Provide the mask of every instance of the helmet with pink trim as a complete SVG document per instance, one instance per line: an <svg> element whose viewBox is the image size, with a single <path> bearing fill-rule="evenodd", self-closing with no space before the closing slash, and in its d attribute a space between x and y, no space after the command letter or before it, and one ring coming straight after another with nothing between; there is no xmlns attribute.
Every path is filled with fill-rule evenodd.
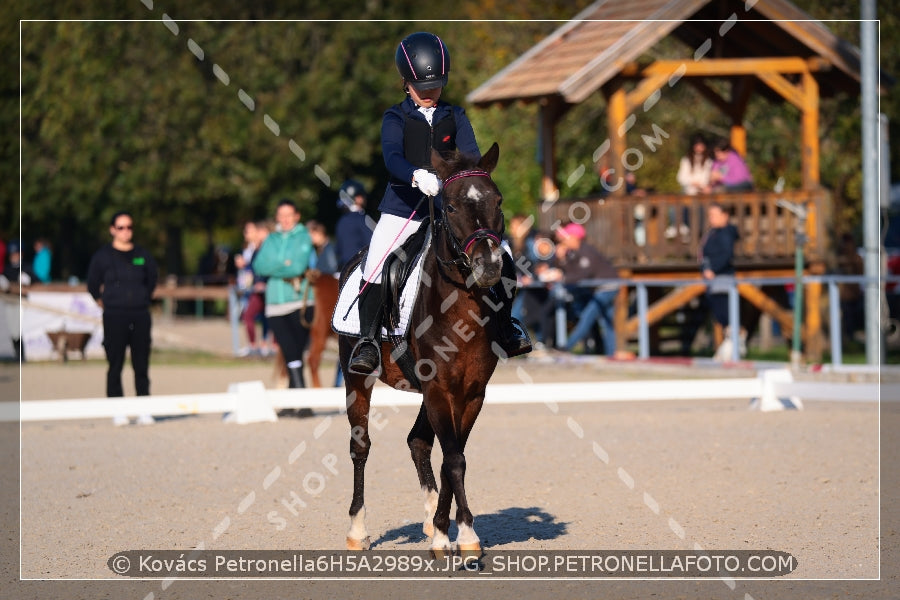
<svg viewBox="0 0 900 600"><path fill-rule="evenodd" d="M395 59L399 73L404 80L418 90L425 90L443 87L447 85L450 62L449 52L441 39L435 34L424 32L418 32L410 35L402 40L397 49Z"/></svg>

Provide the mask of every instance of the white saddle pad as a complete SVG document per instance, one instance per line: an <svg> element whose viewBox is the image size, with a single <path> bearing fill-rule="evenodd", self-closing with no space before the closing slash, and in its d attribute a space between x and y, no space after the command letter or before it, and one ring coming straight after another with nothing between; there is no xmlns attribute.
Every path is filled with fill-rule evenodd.
<svg viewBox="0 0 900 600"><path fill-rule="evenodd" d="M332 328L336 333L360 337L359 304L357 298L362 280L361 262L350 274L341 289L332 318ZM425 250L419 254L414 269L402 290L399 303L400 315L399 325L394 331L388 332L383 326L381 335L404 336L407 331L413 306L417 297L422 277L422 267L423 259L430 245L427 241Z"/></svg>

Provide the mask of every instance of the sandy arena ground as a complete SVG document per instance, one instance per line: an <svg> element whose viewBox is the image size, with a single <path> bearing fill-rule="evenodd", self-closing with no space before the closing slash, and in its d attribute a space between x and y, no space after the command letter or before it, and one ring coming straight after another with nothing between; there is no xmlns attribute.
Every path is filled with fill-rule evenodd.
<svg viewBox="0 0 900 600"><path fill-rule="evenodd" d="M483 597L651 597L715 597L732 598L817 597L882 597L878 582L844 583L847 591L834 595L828 582L798 580L870 579L879 577L879 462L898 458L879 456L879 417L896 423L896 410L858 402L807 402L804 410L769 413L752 412L744 400L560 404L556 412L545 405L490 405L489 398L467 446L467 492L485 552L524 549L551 550L781 550L797 558L794 573L773 583L737 579L733 587L721 581L558 581L483 583L469 591ZM338 413L317 412L313 417L247 425L223 424L218 414L162 419L151 427L113 427L109 420L28 422L21 425L21 577L25 579L120 579L116 582L65 583L69 596L131 598L236 597L405 597L411 589L437 597L452 597L461 583L293 581L289 582L179 582L164 589L159 580L125 583L106 566L111 555L129 549L239 549L324 550L343 549L352 490L346 419ZM367 522L375 550L425 550L429 543L421 531L422 501L404 439L417 411L407 408L382 409L367 470ZM593 361L559 363L535 360L517 362L535 382L625 379L749 376L747 369L691 368L676 365L632 366ZM272 362L250 361L223 366L150 365L153 394L224 392L229 382L259 379L274 386ZM26 363L20 375L23 401L102 396L104 362ZM25 582L25 597L51 597L52 583ZM497 382L518 382L523 370L507 366L494 377ZM894 520L884 536L897 536Z"/></svg>

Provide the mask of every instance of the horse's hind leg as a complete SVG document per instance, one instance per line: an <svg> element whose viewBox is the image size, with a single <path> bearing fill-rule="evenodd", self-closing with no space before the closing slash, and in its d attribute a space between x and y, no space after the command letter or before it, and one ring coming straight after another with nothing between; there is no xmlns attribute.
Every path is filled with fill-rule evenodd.
<svg viewBox="0 0 900 600"><path fill-rule="evenodd" d="M353 377L352 381L359 385L354 386L349 377L346 382L347 398L347 413L350 426L350 455L353 466L353 495L349 512L351 524L346 539L348 550L364 550L369 548L370 540L365 523L364 486L365 467L370 448L370 441L368 429L368 423L370 400L374 378L366 378L372 381L357 377Z"/></svg>
<svg viewBox="0 0 900 600"><path fill-rule="evenodd" d="M407 441L413 462L416 468L420 486L423 492L424 498L425 518L423 522L423 531L429 538L434 536L433 520L438 504L438 491L431 463L431 456L435 435L427 417L425 407L423 403L413 426L408 436Z"/></svg>

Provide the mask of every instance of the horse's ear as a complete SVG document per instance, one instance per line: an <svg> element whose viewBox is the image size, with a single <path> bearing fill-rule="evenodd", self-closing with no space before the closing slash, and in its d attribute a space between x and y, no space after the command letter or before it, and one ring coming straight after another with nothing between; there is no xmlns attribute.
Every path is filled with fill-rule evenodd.
<svg viewBox="0 0 900 600"><path fill-rule="evenodd" d="M432 149L431 154L431 166L435 169L442 180L450 176L450 172L451 168L438 151Z"/></svg>
<svg viewBox="0 0 900 600"><path fill-rule="evenodd" d="M495 141L488 152L484 154L479 162L478 166L489 173L493 171L497 164L499 156L499 146Z"/></svg>

